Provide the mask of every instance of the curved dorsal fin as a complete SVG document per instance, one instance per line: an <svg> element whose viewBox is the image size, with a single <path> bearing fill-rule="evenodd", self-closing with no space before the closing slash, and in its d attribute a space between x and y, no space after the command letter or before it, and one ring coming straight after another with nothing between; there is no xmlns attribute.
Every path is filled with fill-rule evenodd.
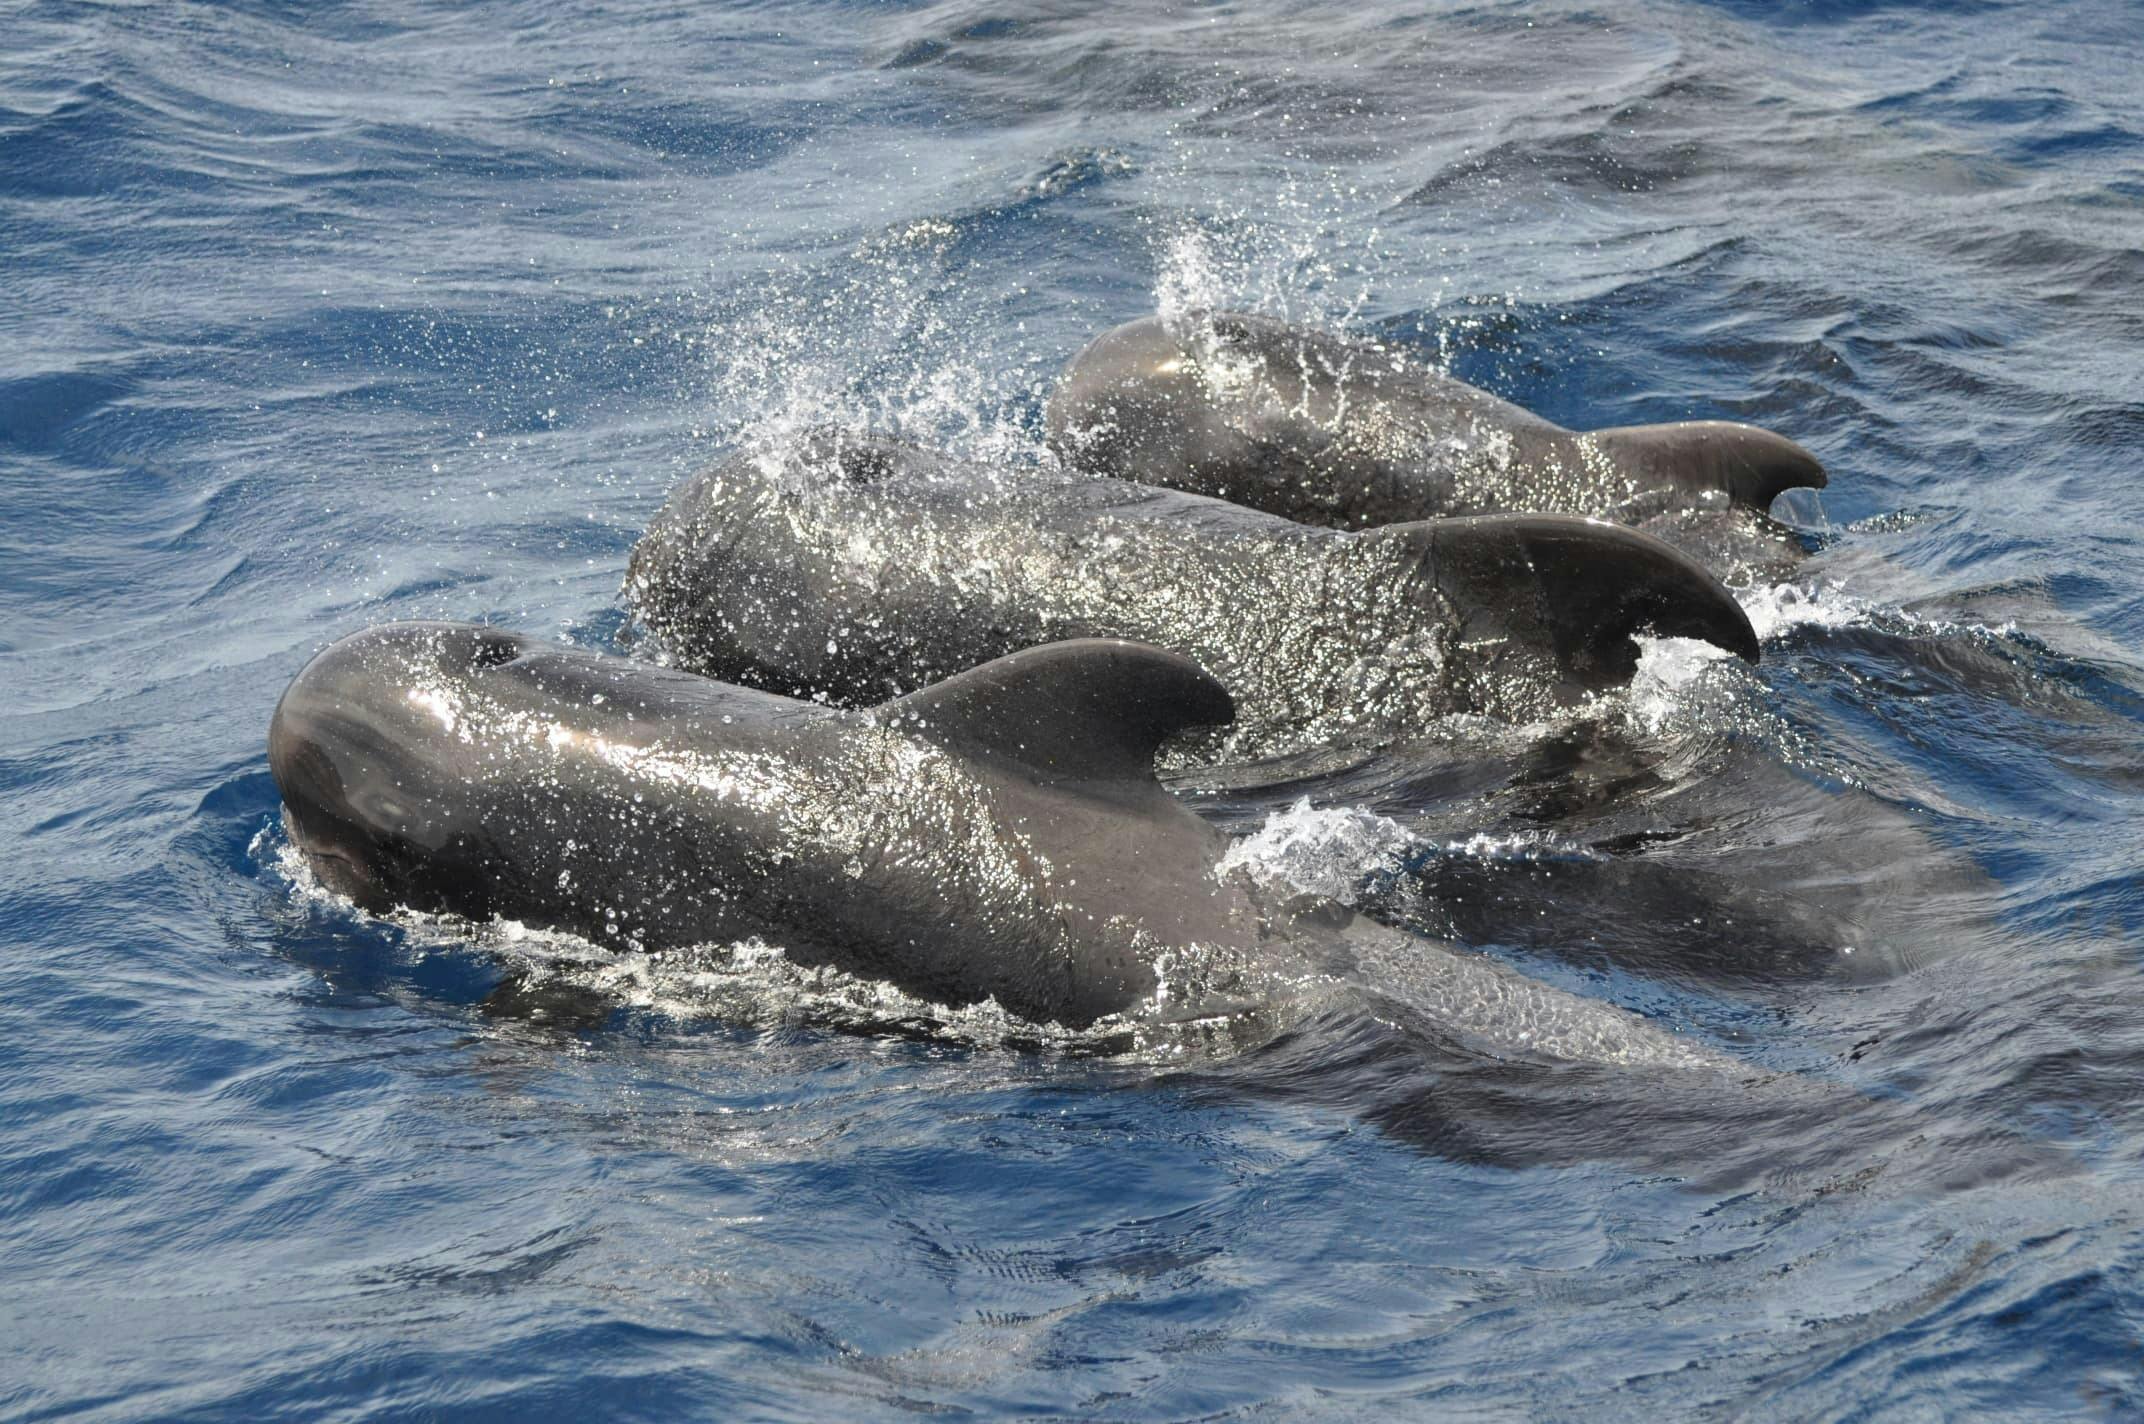
<svg viewBox="0 0 2144 1424"><path fill-rule="evenodd" d="M1507 514L1439 519L1384 527L1352 536L1367 547L1403 550L1416 560L1460 624L1461 641L1490 647L1523 646L1550 657L1559 675L1588 691L1627 681L1636 666L1635 633L1702 639L1755 664L1761 647L1747 615L1728 590L1696 560L1647 533L1587 518L1559 515Z"/></svg>
<svg viewBox="0 0 2144 1424"><path fill-rule="evenodd" d="M1018 762L1049 780L1152 781L1155 752L1167 737L1187 728L1230 723L1235 707L1227 689L1191 659L1144 644L1120 640L1084 639L1049 644L1003 657L877 707L876 715L948 748Z"/></svg>
<svg viewBox="0 0 2144 1424"><path fill-rule="evenodd" d="M1718 489L1737 502L1764 514L1778 495L1792 488L1825 488L1827 472L1813 454L1791 440L1770 431L1737 422L1693 421L1667 424L1607 428L1588 436L1614 459L1646 476L1694 491Z"/></svg>

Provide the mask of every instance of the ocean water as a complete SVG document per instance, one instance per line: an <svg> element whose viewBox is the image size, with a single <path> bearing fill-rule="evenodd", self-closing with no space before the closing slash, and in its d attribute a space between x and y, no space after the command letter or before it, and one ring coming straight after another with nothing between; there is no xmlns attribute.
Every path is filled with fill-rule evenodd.
<svg viewBox="0 0 2144 1424"><path fill-rule="evenodd" d="M29 4L8 7L0 81L0 1415L11 1419L705 1417L2116 1419L2144 1415L2144 480L2144 28L2122 3L1125 4L273 4ZM1040 460L1041 405L1065 359L1116 321L1215 303L1386 337L1569 426L1720 416L1768 424L1824 458L1833 483L1780 501L1810 553L1792 580L1741 590L1766 643L1759 669L1658 643L1629 693L1568 721L1324 764L1186 778L1182 793L1240 837L1237 860L1690 1031L1760 1069L1827 1086L1829 1108L1617 1077L1547 1077L1522 1093L1429 1063L1367 1017L1329 1016L1238 1052L1123 1053L788 966L774 945L658 962L523 931L362 917L312 887L283 839L263 739L280 688L325 641L392 617L478 618L611 651L636 645L617 593L628 547L676 480L753 433L823 419L861 420L1018 467Z"/></svg>

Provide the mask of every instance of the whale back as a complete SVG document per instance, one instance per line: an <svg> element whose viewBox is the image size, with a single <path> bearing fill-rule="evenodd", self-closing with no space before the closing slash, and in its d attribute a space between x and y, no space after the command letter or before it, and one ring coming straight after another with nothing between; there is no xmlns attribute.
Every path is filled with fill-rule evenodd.
<svg viewBox="0 0 2144 1424"><path fill-rule="evenodd" d="M1195 946L1248 954L1260 941L1259 919L1241 891L1214 878L1225 838L1171 798L1152 773L1155 748L1176 730L1233 715L1227 693L1189 660L1134 644L1095 640L1019 654L869 711L841 711L473 625L399 623L341 639L295 678L270 723L270 764L288 808L291 835L326 884L370 909L409 908L567 929L602 945L659 949L763 937L801 964L832 964L950 1005L990 998L1022 1017L1077 1027L1143 1002L1155 992L1154 955Z"/></svg>
<svg viewBox="0 0 2144 1424"><path fill-rule="evenodd" d="M1304 523L1353 528L1494 508L1470 499L1452 445L1460 435L1494 430L1507 458L1528 464L1548 457L1566 432L1497 397L1405 359L1398 349L1248 313L1201 311L1176 319L1142 318L1102 334L1073 359L1047 406L1046 419L1051 446L1075 468L1217 496Z"/></svg>
<svg viewBox="0 0 2144 1424"><path fill-rule="evenodd" d="M1430 517L1528 511L1597 515L1632 523L1661 508L1708 509L1737 506L1761 516L1787 489L1824 487L1826 472L1810 451L1779 435L1735 422L1696 421L1575 433L1433 367L1406 359L1403 348L1241 312L1196 312L1170 319L1146 317L1103 333L1073 358L1045 415L1052 447L1076 468L1220 496L1307 523L1355 529Z"/></svg>
<svg viewBox="0 0 2144 1424"><path fill-rule="evenodd" d="M1713 1061L1630 1016L1354 917L1347 907L1220 873L1227 839L1167 793L1152 773L1155 748L1173 734L1232 714L1228 693L1190 660L1140 644L1089 639L1019 653L868 711L836 711L471 624L390 624L338 641L295 677L270 723L270 761L296 843L328 884L376 911L402 906L570 931L606 948L639 952L764 938L800 966L833 966L956 1007L990 999L1021 1018L1079 1029L1123 1011L1201 1020L1300 989L1320 995L1349 975L1495 1052L1691 1067Z"/></svg>

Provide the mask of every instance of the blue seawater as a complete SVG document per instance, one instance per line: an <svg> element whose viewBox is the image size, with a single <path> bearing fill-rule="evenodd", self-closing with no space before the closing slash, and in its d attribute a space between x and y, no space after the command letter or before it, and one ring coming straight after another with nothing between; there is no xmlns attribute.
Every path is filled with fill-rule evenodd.
<svg viewBox="0 0 2144 1424"><path fill-rule="evenodd" d="M1510 4L586 3L25 3L7 7L0 87L0 1407L8 1419L702 1417L2113 1419L2144 1415L2144 479L2144 23L2119 0ZM1017 463L1038 450L1041 404L1061 363L1108 324L1211 302L1383 335L1570 426L1723 416L1777 427L1825 459L1833 484L1781 501L1813 552L1790 585L1747 589L1767 658L1738 685L1661 647L1622 712L1657 755L1602 769L1552 727L1504 773L1458 781L1405 751L1280 787L1186 786L1206 814L1366 906L1881 1105L1881 1127L1655 1102L1651 1083L1498 1102L1407 1062L1366 1023L1310 1023L1258 1051L1182 1064L1069 1049L975 1022L858 1022L869 989L600 957L525 934L361 917L310 889L282 839L263 733L284 682L331 637L398 616L479 618L608 650L631 642L617 593L627 549L675 479L769 422L860 419Z"/></svg>

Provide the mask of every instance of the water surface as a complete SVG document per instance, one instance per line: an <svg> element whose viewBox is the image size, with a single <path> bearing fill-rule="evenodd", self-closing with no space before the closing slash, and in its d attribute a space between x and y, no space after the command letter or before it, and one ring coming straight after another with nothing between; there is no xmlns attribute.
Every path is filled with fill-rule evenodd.
<svg viewBox="0 0 2144 1424"><path fill-rule="evenodd" d="M30 4L12 15L0 82L0 1104L0 1414L28 1418L895 1416L1680 1418L2128 1417L2144 1409L2139 811L2144 808L2144 104L2134 10L2079 4L1103 5L381 4L352 7ZM1259 864L1842 1093L1839 1113L1588 1076L1510 1086L1453 1071L1360 1014L1315 1019L1250 1052L1116 1055L757 961L652 962L521 935L361 918L293 879L262 746L274 697L329 638L391 617L465 617L613 650L626 551L675 481L753 432L831 418L871 422L1019 468L1039 460L1040 406L1064 360L1115 321L1218 302L1383 336L1568 426L1744 418L1808 444L1834 478L1779 505L1813 551L1790 583L1744 591L1767 653L1754 675L1667 645L1599 716L1503 737L1185 784Z"/></svg>

